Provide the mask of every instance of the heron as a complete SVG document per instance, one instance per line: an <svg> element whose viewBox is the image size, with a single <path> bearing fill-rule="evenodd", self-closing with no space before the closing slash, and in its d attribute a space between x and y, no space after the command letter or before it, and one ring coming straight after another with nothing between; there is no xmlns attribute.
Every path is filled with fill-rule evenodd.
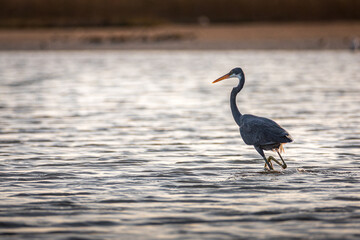
<svg viewBox="0 0 360 240"><path fill-rule="evenodd" d="M215 83L230 78L238 78L239 82L237 86L232 89L230 97L230 104L233 117L237 125L239 126L240 134L246 145L253 145L256 150L262 157L265 161L264 169L274 170L271 160L275 162L285 170L287 166L281 155L284 150L283 145L293 141L292 137L287 131L274 121L270 119L249 114L241 114L237 106L236 99L237 94L241 91L245 83L245 74L241 68L238 67L233 69L228 73L220 77L211 83ZM282 162L282 164L272 156L266 157L263 150L272 150L277 152Z"/></svg>

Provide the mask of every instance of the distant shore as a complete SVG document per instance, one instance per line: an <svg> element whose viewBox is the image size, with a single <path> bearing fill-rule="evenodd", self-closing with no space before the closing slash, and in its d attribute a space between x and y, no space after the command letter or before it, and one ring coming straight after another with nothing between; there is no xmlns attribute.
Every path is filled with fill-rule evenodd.
<svg viewBox="0 0 360 240"><path fill-rule="evenodd" d="M334 22L332 23L263 23L228 25L168 25L153 27L109 28L95 28L31 29L0 29L0 50L80 50L103 49L133 50L148 49L180 50L184 49L195 50L204 50L209 49L214 50L249 49L347 49L359 47L360 37L360 22Z"/></svg>

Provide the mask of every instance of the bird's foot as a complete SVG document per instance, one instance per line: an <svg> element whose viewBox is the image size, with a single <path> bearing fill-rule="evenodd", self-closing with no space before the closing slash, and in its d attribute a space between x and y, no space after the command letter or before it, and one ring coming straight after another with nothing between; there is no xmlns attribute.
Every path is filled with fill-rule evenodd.
<svg viewBox="0 0 360 240"><path fill-rule="evenodd" d="M286 163L283 161L284 164L281 163L272 156L269 156L268 159L267 159L271 166L273 166L271 161L274 161L275 162L284 169L288 168L287 167Z"/></svg>

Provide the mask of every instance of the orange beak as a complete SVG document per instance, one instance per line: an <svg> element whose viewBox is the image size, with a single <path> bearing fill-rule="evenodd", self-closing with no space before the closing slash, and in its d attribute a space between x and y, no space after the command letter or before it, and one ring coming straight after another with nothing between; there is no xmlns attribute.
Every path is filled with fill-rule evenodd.
<svg viewBox="0 0 360 240"><path fill-rule="evenodd" d="M225 75L219 78L212 82L213 83L215 83L229 78L230 76L230 74L225 74Z"/></svg>

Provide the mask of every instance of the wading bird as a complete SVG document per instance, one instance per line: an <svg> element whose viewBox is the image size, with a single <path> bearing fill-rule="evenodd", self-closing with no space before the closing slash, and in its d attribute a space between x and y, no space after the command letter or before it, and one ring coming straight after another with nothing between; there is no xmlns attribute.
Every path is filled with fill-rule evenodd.
<svg viewBox="0 0 360 240"><path fill-rule="evenodd" d="M236 96L243 88L245 81L245 76L243 70L240 68L233 68L230 72L212 82L215 83L226 79L235 77L239 79L239 84L232 89L230 97L230 104L233 117L240 129L240 133L242 138L247 145L253 145L257 151L263 158L265 161L265 168L268 167L268 169L273 170L273 166L270 160L274 161L284 169L287 167L280 153L283 153L283 144L293 141L289 133L274 121L269 119L248 114L241 114L237 107L236 100ZM273 157L271 156L267 158L265 157L264 150L273 150L277 152L282 162L282 164Z"/></svg>

